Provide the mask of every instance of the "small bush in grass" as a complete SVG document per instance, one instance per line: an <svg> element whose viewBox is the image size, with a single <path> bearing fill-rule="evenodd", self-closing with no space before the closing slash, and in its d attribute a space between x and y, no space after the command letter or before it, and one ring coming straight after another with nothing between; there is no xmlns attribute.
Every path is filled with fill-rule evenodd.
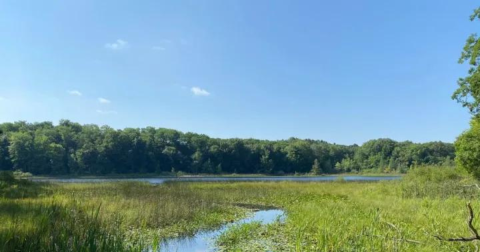
<svg viewBox="0 0 480 252"><path fill-rule="evenodd" d="M454 168L448 167L427 166L421 167L412 168L403 179L405 181L413 181L421 183L430 182L436 182L434 183L449 181L459 181L466 178L465 174L463 174L458 170Z"/></svg>
<svg viewBox="0 0 480 252"><path fill-rule="evenodd" d="M458 169L449 167L426 166L424 167L419 167L411 169L403 178L401 184L403 198L418 197L441 198L446 198L452 196L457 196L470 199L473 198L478 197L479 194L478 189L467 186L475 183L474 179Z"/></svg>
<svg viewBox="0 0 480 252"><path fill-rule="evenodd" d="M33 176L31 173L27 172L22 172L21 170L17 170L13 172L13 176L18 179L24 179L29 178Z"/></svg>

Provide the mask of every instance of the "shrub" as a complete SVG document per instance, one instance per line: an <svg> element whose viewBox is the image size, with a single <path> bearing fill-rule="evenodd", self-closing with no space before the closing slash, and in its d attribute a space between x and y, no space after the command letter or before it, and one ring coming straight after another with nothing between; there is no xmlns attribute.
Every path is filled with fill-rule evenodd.
<svg viewBox="0 0 480 252"><path fill-rule="evenodd" d="M458 137L455 143L456 155L456 162L458 166L464 169L474 176L476 179L480 179L480 118L476 116L471 122L471 128Z"/></svg>
<svg viewBox="0 0 480 252"><path fill-rule="evenodd" d="M427 166L421 167L412 168L402 180L401 182L402 196L407 198L412 197L446 198L453 196L458 196L464 198L471 198L478 197L479 192L477 188L465 186L468 184L473 184L475 181L469 176L463 172L461 170L449 167Z"/></svg>

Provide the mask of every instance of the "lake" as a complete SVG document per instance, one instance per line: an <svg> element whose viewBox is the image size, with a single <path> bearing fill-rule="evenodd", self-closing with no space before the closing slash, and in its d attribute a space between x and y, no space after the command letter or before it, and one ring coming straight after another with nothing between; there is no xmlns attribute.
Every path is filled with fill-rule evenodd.
<svg viewBox="0 0 480 252"><path fill-rule="evenodd" d="M309 177L293 176L262 176L260 177L200 177L160 178L33 178L32 181L47 182L76 183L91 183L114 182L127 182L131 181L136 182L146 182L152 184L161 184L165 182L217 182L240 181L287 181L310 182L323 182L334 181L341 177L346 181L368 181L375 182L373 181L396 180L401 179L401 176L313 176Z"/></svg>

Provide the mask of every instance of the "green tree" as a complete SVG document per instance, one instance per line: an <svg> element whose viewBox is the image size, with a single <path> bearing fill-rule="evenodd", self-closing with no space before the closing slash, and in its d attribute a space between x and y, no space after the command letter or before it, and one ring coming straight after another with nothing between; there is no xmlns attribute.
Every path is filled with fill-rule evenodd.
<svg viewBox="0 0 480 252"><path fill-rule="evenodd" d="M480 178L480 120L474 119L471 123L471 128L458 137L455 143L456 153L456 162L458 166L464 169L470 173L479 180Z"/></svg>
<svg viewBox="0 0 480 252"><path fill-rule="evenodd" d="M477 115L480 111L480 40L476 34L472 34L468 38L464 47L460 58L458 63L467 63L471 66L468 72L468 76L461 78L457 82L459 86L452 96L452 98L456 100L464 106L468 108L472 114ZM469 20L473 21L476 19L480 19L480 7L474 11Z"/></svg>
<svg viewBox="0 0 480 252"><path fill-rule="evenodd" d="M467 40L458 63L468 63L470 66L467 76L458 80L458 88L451 97L456 100L464 107L467 107L474 117L471 122L471 128L458 137L455 143L456 153L456 162L458 166L469 172L478 179L480 179L480 119L479 115L480 109L480 40L476 34L471 34ZM480 7L474 11L470 18L472 22L477 19L480 19Z"/></svg>
<svg viewBox="0 0 480 252"><path fill-rule="evenodd" d="M197 173L201 171L202 171L203 161L203 156L202 152L201 152L197 150L191 157L193 161L191 171L193 173Z"/></svg>
<svg viewBox="0 0 480 252"><path fill-rule="evenodd" d="M215 169L215 173L217 174L221 174L222 172L222 167L221 163L217 165Z"/></svg>
<svg viewBox="0 0 480 252"><path fill-rule="evenodd" d="M33 164L33 157L34 149L33 138L31 134L27 132L16 132L11 135L10 139L10 143L9 152L13 166L14 170L21 170L25 172L30 172L34 174L40 173L36 170L34 170Z"/></svg>
<svg viewBox="0 0 480 252"><path fill-rule="evenodd" d="M215 167L209 158L202 166L202 172L205 173L210 174L215 173Z"/></svg>
<svg viewBox="0 0 480 252"><path fill-rule="evenodd" d="M273 141L250 139L217 139L194 133L183 133L175 130L149 127L142 129L129 128L123 129L114 129L107 126L83 125L62 119L56 126L49 122L29 123L25 122L5 123L0 124L0 169L4 170L19 169L36 174L92 174L168 172L173 166L177 172L206 173L267 173L278 174L298 172L303 173L311 172L313 163L323 173L360 171L366 169L390 168L405 171L413 164L421 165L426 164L438 165L450 163L454 156L453 145L439 142L416 144L409 142L398 142L388 139L371 140L360 146L356 145L344 146L315 140L291 138L287 140Z"/></svg>
<svg viewBox="0 0 480 252"><path fill-rule="evenodd" d="M268 174L272 173L274 167L274 163L273 162L270 158L270 152L269 150L265 150L264 154L261 156L260 161L261 167L260 172Z"/></svg>
<svg viewBox="0 0 480 252"><path fill-rule="evenodd" d="M322 170L319 163L318 159L315 159L310 173L315 175L319 175L322 174Z"/></svg>
<svg viewBox="0 0 480 252"><path fill-rule="evenodd" d="M9 145L8 137L4 134L0 134L0 170L10 170L14 167L13 166L10 159L10 155L8 149Z"/></svg>
<svg viewBox="0 0 480 252"><path fill-rule="evenodd" d="M47 148L48 148L45 152L47 159L47 161L46 165L50 171L51 174L66 174L67 171L64 169L68 168L64 164L63 159L65 151L62 145L54 143L50 143Z"/></svg>
<svg viewBox="0 0 480 252"><path fill-rule="evenodd" d="M349 157L345 157L341 162L337 162L334 168L341 172L347 172L358 171L358 167L356 165L355 161Z"/></svg>
<svg viewBox="0 0 480 252"><path fill-rule="evenodd" d="M96 174L100 170L98 166L98 162L100 153L99 152L97 148L91 143L85 143L76 153L78 169L76 170L76 174Z"/></svg>

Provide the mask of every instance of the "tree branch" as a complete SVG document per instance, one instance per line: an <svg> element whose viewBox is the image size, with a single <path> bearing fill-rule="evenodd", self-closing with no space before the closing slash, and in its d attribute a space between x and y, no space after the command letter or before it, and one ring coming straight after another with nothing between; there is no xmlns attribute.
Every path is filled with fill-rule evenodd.
<svg viewBox="0 0 480 252"><path fill-rule="evenodd" d="M466 206L469 211L469 214L467 222L469 228L473 236L469 237L448 238L445 238L441 236L433 236L439 240L443 241L456 242L469 242L473 241L480 240L480 237L477 230L473 225L474 215L472 207L470 202L468 202Z"/></svg>

